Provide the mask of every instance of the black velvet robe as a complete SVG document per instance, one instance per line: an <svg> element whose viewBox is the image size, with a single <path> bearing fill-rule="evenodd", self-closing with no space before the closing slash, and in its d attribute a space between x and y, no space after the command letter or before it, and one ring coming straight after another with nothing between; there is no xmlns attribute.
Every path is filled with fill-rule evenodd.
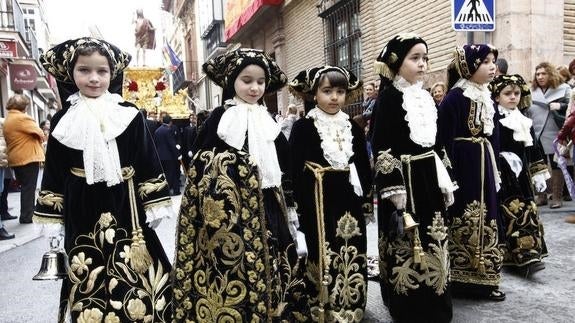
<svg viewBox="0 0 575 323"><path fill-rule="evenodd" d="M287 206L293 205L289 172L289 146L281 131L275 142L276 149L282 173L282 188L272 188L262 189L257 166L250 160L247 147L241 150L228 146L217 134L218 124L225 110L224 106L212 110L209 118L204 122L192 149L195 153L188 170L186 188L183 194L176 235L176 254L174 266L174 321L179 322L189 321L200 322L269 322L284 319L290 322L305 321L307 313L305 296L301 292L303 285L294 244L287 226Z"/></svg>
<svg viewBox="0 0 575 323"><path fill-rule="evenodd" d="M501 189L498 193L500 200L500 208L505 227L504 265L519 267L541 261L543 257L547 256L547 250L543 234L543 224L540 219L538 209L534 201L534 195L531 182L531 177L539 173L548 171L543 157L543 153L535 138L533 127L531 131L534 145L525 147L524 142L515 141L513 137L513 130L501 125L500 130L500 152L511 152L515 154L521 159L523 166L518 178L503 157L499 157L499 166L502 182Z"/></svg>
<svg viewBox="0 0 575 323"><path fill-rule="evenodd" d="M295 122L290 137L290 143L293 159L292 169L295 199L297 203L301 231L305 234L308 251L305 279L312 317L309 321L319 321L320 303L324 303L325 322L359 322L363 318L367 297L367 259L366 255L367 245L365 223L365 213L372 212L371 199L371 172L367 152L364 133L356 123L351 121L353 138L352 143L354 155L350 158L349 163L354 163L362 186L363 195L358 197L349 181L350 174L349 169L341 170L333 170L324 155L319 134L312 118L304 118ZM305 164L310 162L316 164L317 175ZM325 257L320 261L322 253ZM322 275L324 283L322 290Z"/></svg>
<svg viewBox="0 0 575 323"><path fill-rule="evenodd" d="M59 322L64 322L67 310L71 312L72 322L87 321L89 317L118 318L120 322L140 322L147 320L154 322L170 322L172 292L169 277L171 266L156 234L146 223L145 208L171 204L167 185L152 140L141 114L137 113L123 133L116 138L121 167L133 167L134 175L130 180L125 177L122 183L109 187L103 182L88 185L85 178L72 173L73 168L84 169L82 151L66 147L51 135L48 141L43 180L35 211L35 222L63 222L65 226L65 249L68 255L71 269L62 286ZM129 181L133 181L138 219L152 263L144 273L132 268L134 256L132 241L132 229ZM67 111L67 106L52 118L52 130L56 127L60 119ZM136 109L131 103L123 103L127 109Z"/></svg>
<svg viewBox="0 0 575 323"><path fill-rule="evenodd" d="M438 183L434 152L450 171L449 162L440 146L424 147L410 140L410 128L405 118L406 112L403 108L403 94L392 85L388 85L380 94L376 110L373 138L373 149L376 160L375 171L375 183L378 196L379 257L382 298L395 322L449 322L452 317L452 306L449 279L449 268L446 211L443 195ZM401 190L407 191L407 203L406 210L419 224L417 230L406 231L403 236L394 237L390 235L394 225L390 220L396 208L389 199L381 197ZM422 248L419 264L414 255L414 246L418 239ZM407 162L405 158L412 158L412 162ZM433 105L428 109L436 109ZM426 156L420 159L416 156Z"/></svg>
<svg viewBox="0 0 575 323"><path fill-rule="evenodd" d="M487 147L487 140L492 144L494 156L498 156L498 136L499 126L497 110L494 116L494 128L491 136L487 136L483 131L482 125L476 125L474 121L478 112L475 104L468 98L464 96L462 88L452 88L439 106L439 130L441 143L446 150L453 167L454 178L460 187L455 193L455 203L449 208L450 218L450 242L451 276L458 289L467 292L474 290L485 296L500 283L500 273L503 257L500 244L504 241L503 223L498 212L498 203L494 173L499 170L494 169Z"/></svg>

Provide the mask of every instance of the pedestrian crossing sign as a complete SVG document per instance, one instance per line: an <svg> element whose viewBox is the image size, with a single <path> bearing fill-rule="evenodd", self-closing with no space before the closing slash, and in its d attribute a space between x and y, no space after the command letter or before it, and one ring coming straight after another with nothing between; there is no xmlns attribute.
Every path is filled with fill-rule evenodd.
<svg viewBox="0 0 575 323"><path fill-rule="evenodd" d="M452 0L452 26L455 31L491 31L495 30L495 0Z"/></svg>

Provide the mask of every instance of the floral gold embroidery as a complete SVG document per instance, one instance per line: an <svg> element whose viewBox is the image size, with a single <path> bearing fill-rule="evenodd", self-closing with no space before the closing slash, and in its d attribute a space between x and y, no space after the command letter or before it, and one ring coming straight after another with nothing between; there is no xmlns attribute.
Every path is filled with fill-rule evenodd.
<svg viewBox="0 0 575 323"><path fill-rule="evenodd" d="M480 201L473 201L466 206L462 217L455 217L450 228L450 238L451 272L453 280L468 283L497 286L500 280L500 269L502 262L502 253L499 248L497 223L494 219L489 221L484 220L487 211L485 204L481 205ZM484 269L480 269L477 264L477 256L482 257Z"/></svg>

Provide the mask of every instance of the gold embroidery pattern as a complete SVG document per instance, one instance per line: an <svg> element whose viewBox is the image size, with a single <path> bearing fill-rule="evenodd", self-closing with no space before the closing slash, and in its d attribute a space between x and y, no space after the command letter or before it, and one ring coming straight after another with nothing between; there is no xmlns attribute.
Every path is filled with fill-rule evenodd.
<svg viewBox="0 0 575 323"><path fill-rule="evenodd" d="M422 283L433 289L437 295L441 295L445 292L448 282L450 264L449 259L447 233L447 227L445 226L443 218L440 213L434 216L432 225L427 227L427 234L434 243L428 243L428 247L426 251L424 249L420 264L414 263L413 250L413 236L414 232L410 232L400 239L389 242L385 239L380 239L379 247L381 255L386 255L385 259L380 259L380 272L383 280L389 282L393 287L396 294L403 295L408 295L410 290L415 290L419 288ZM387 266L392 265L391 272L387 272ZM393 263L386 263L393 258ZM384 236L381 232L379 236Z"/></svg>
<svg viewBox="0 0 575 323"><path fill-rule="evenodd" d="M397 168L401 173L401 161L397 158L396 158L390 153L392 149L389 149L384 151L380 151L378 155L375 167L376 173L386 174L390 174Z"/></svg>
<svg viewBox="0 0 575 323"><path fill-rule="evenodd" d="M544 161L542 160L537 160L539 161L530 164L529 167L529 172L531 175L531 176L544 172L548 170L548 168Z"/></svg>
<svg viewBox="0 0 575 323"><path fill-rule="evenodd" d="M156 178L150 179L142 183L138 184L138 195L139 195L141 199L143 199L153 192L159 192L166 187L167 187L168 184L163 174Z"/></svg>
<svg viewBox="0 0 575 323"><path fill-rule="evenodd" d="M329 269L329 273L336 273L335 277L324 274L324 280L328 281L329 297L327 301L329 309L325 311L325 322L360 322L364 315L364 311L367 294L367 283L362 272L366 269L367 259L366 254L360 254L358 250L355 246L349 244L349 240L356 236L362 235L358 222L348 211L337 222L336 237L344 241L338 252L332 250L326 240L327 258L327 263L325 264ZM317 264L308 260L308 269L306 274L315 287L318 291L323 287L318 280L319 274L319 269ZM315 297L310 297L310 304L313 321L319 321L319 294Z"/></svg>
<svg viewBox="0 0 575 323"><path fill-rule="evenodd" d="M53 211L58 213L62 213L63 208L63 204L64 198L62 194L55 193L47 190L39 191L39 195L36 202L40 205L48 207L53 209Z"/></svg>
<svg viewBox="0 0 575 323"><path fill-rule="evenodd" d="M511 265L518 265L520 266L535 262L541 261L542 257L544 241L542 231L542 225L539 218L536 204L532 201L522 201L517 198L515 198L502 205L502 210L507 219L506 238L506 252L504 252L504 264Z"/></svg>
<svg viewBox="0 0 575 323"><path fill-rule="evenodd" d="M147 322L171 322L169 298L170 286L168 282L169 273L165 272L161 263L151 264L145 273L138 273L130 267L131 257L131 243L130 234L124 229L118 227L116 218L110 213L103 213L91 233L78 236L75 240L75 246L69 251L71 271L68 276L71 286L70 296L67 301L73 317L77 315L79 322L110 322L119 322L126 319ZM103 257L111 251L113 255L110 259Z"/></svg>
<svg viewBox="0 0 575 323"><path fill-rule="evenodd" d="M467 205L461 217L455 217L450 228L450 240L451 272L453 281L476 284L496 286L500 284L500 270L502 262L502 254L498 244L498 230L495 218L486 222L485 218L487 210L485 205L475 200Z"/></svg>
<svg viewBox="0 0 575 323"><path fill-rule="evenodd" d="M478 125L475 124L475 120L477 111L477 103L471 100L470 103L470 108L468 118L468 127L473 137L474 136L478 135L482 130L482 122Z"/></svg>
<svg viewBox="0 0 575 323"><path fill-rule="evenodd" d="M194 320L201 322L239 322L247 320L254 322L271 321L271 317L283 315L282 310L286 305L285 296L290 293L289 289L301 283L292 274L296 269L289 265L287 254L274 251L268 244L269 231L267 231L256 169L244 152L227 151L219 153L204 151L196 155L188 172L188 184L183 198L178 223L174 286L174 317L176 321ZM280 285L281 274L285 283Z"/></svg>

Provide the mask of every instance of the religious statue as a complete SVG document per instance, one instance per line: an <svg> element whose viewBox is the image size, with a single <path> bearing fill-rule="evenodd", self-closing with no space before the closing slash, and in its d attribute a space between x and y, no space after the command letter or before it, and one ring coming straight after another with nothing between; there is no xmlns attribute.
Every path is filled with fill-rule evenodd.
<svg viewBox="0 0 575 323"><path fill-rule="evenodd" d="M155 43L155 29L152 24L150 20L144 17L142 8L136 10L135 29L135 36L136 58L136 65L141 66L146 66L145 60L146 56L146 49L154 49L156 44ZM141 65L140 64L140 55L142 58Z"/></svg>

